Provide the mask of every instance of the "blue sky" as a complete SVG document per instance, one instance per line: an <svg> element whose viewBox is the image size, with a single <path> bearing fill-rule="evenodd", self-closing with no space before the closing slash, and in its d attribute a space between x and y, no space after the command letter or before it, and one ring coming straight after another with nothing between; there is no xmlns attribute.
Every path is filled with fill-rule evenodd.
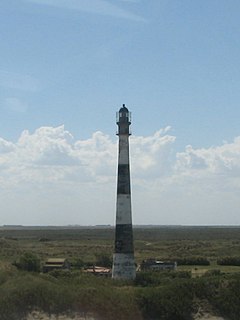
<svg viewBox="0 0 240 320"><path fill-rule="evenodd" d="M168 0L2 0L0 4L0 108L1 112L0 141L0 174L2 206L0 224L20 223L25 224L89 224L114 223L117 145L115 113L124 102L132 112L132 175L134 219L135 223L169 224L239 224L240 153L239 105L240 97L240 2L234 0L184 1Z"/></svg>

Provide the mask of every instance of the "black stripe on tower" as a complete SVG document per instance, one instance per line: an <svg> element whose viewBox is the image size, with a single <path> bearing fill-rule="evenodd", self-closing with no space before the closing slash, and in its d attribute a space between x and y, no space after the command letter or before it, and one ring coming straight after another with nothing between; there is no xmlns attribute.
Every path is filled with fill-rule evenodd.
<svg viewBox="0 0 240 320"><path fill-rule="evenodd" d="M133 243L133 237L132 224L118 224L116 225L115 236L115 253L132 253L134 252Z"/></svg>
<svg viewBox="0 0 240 320"><path fill-rule="evenodd" d="M129 164L119 164L118 167L118 179L117 190L117 194L130 194L130 171Z"/></svg>

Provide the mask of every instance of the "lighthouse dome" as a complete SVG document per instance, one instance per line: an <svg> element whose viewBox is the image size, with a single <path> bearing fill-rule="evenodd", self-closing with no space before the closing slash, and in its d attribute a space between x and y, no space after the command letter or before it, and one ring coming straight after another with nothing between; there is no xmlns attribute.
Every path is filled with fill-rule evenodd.
<svg viewBox="0 0 240 320"><path fill-rule="evenodd" d="M124 103L123 106L120 108L119 112L126 113L128 113L129 112Z"/></svg>

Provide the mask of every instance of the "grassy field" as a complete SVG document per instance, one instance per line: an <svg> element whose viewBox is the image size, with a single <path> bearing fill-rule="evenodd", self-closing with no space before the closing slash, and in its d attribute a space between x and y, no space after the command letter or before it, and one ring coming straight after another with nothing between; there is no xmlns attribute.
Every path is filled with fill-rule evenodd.
<svg viewBox="0 0 240 320"><path fill-rule="evenodd" d="M114 229L110 227L82 228L56 228L52 227L34 228L16 228L2 227L0 230L0 256L1 260L11 261L16 259L24 252L28 251L37 254L40 258L43 261L50 257L64 257L73 260L80 259L86 262L95 262L96 256L102 254L112 255L113 251L114 237ZM135 254L136 262L139 263L144 259L152 257L162 260L172 260L195 257L204 257L210 261L211 267L215 268L218 259L228 256L234 257L240 255L240 227L156 227L134 228L135 250Z"/></svg>
<svg viewBox="0 0 240 320"><path fill-rule="evenodd" d="M240 308L240 266L228 266L218 265L217 261L226 257L240 258L240 227L176 227L138 227L134 228L135 257L138 264L145 258L155 258L160 260L189 261L201 258L208 260L210 265L179 265L177 271L167 272L143 272L138 274L135 282L124 282L87 275L81 271L81 266L98 263L99 257L108 256L111 264L114 240L114 229L110 227L80 228L30 227L26 228L0 227L0 320L14 320L27 319L27 315L32 311L40 310L48 314L73 314L92 315L95 319L114 320L122 319L151 320L192 320L200 306L210 305L215 314L230 320L239 320ZM47 258L59 257L68 259L72 264L74 269L69 273L53 272L49 274L33 273L17 269L15 264L25 253L31 253L40 259L42 265Z"/></svg>

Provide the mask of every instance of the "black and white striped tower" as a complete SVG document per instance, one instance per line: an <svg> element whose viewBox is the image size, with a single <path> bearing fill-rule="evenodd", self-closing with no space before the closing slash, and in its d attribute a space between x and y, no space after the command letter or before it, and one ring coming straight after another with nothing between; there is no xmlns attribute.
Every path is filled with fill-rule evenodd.
<svg viewBox="0 0 240 320"><path fill-rule="evenodd" d="M133 233L132 226L131 197L130 176L129 153L129 142L131 119L131 114L125 106L124 104L117 114L117 119L119 142L118 167L117 194L116 217L115 242L115 248L113 258L112 279L124 279L129 280L134 279L136 275L136 271L134 259Z"/></svg>

